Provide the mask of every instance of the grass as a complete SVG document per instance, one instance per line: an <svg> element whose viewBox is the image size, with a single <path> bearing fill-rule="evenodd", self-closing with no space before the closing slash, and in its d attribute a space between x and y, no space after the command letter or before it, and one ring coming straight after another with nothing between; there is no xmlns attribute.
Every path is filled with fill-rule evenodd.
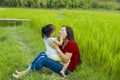
<svg viewBox="0 0 120 80"><path fill-rule="evenodd" d="M115 80L119 80L120 70L120 26L119 28L120 22L120 12L98 11L87 11L79 10L81 11L71 10L53 10L37 9L33 9L11 8L3 8L1 9L0 10L0 18L26 18L31 19L30 23L25 22L24 24L19 25L19 23L17 27L8 26L4 26L4 23L0 22L1 27L0 28L0 79L3 80L13 80L12 76L11 75L16 69L21 70L23 70L27 68L37 54L41 51L45 51L45 47L40 34L40 28L44 25L50 23L54 24L56 29L56 36L58 32L62 25L68 25L72 27L74 31L75 37L75 39L80 49L82 61L83 61L83 64L76 69L73 73L69 74L67 78L63 80ZM20 79L23 80L30 80L28 79L37 80L39 79L44 80L57 80L62 79L60 76L49 70L45 68L40 71L31 73Z"/></svg>

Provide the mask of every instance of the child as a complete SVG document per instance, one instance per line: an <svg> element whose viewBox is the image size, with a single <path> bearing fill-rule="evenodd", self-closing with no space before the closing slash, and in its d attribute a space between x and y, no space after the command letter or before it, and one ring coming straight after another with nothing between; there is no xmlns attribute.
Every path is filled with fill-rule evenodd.
<svg viewBox="0 0 120 80"><path fill-rule="evenodd" d="M53 38L54 36L54 28L52 24L47 24L49 25L44 25L46 26L42 27L42 37L44 40L46 48L47 49L46 52L45 52L48 57L56 61L58 61L62 64L63 64L63 67L61 71L60 72L63 77L67 76L65 75L65 71L67 68L70 62L70 61L67 63L63 63L62 61L58 54L57 55L57 51L48 44L53 43L54 43L59 46L61 46L63 42L63 39L60 39L58 42L57 38Z"/></svg>

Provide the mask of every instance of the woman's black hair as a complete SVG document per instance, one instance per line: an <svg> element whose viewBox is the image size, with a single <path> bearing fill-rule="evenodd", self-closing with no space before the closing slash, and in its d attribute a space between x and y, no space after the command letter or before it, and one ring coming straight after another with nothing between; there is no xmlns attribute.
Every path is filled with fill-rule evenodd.
<svg viewBox="0 0 120 80"><path fill-rule="evenodd" d="M62 26L66 28L67 36L66 38L69 40L74 40L74 36L73 29L71 27L67 26Z"/></svg>
<svg viewBox="0 0 120 80"><path fill-rule="evenodd" d="M47 37L49 37L52 31L53 33L54 29L54 26L52 24L48 24L44 26L43 26L41 31L42 35L42 38Z"/></svg>

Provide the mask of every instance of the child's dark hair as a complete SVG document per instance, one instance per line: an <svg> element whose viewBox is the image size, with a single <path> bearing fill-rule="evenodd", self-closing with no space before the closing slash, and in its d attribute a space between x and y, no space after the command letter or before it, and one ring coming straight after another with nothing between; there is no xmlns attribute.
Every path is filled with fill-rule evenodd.
<svg viewBox="0 0 120 80"><path fill-rule="evenodd" d="M52 31L53 33L54 29L54 26L52 24L48 24L42 27L42 32L41 30L42 34L42 38L47 37L49 37Z"/></svg>

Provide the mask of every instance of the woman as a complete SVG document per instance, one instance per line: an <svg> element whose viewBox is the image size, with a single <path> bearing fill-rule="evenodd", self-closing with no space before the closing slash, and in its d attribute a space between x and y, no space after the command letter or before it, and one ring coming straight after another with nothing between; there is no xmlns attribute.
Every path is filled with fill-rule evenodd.
<svg viewBox="0 0 120 80"><path fill-rule="evenodd" d="M59 47L55 44L53 42L52 44L50 43L51 46L56 49L57 52L60 57L63 61L65 63L66 63L70 60L69 66L68 67L65 72L66 75L70 72L74 71L77 66L79 63L80 61L81 63L80 57L79 50L77 45L74 40L74 36L72 28L67 26L63 26L59 32L59 38L62 38L63 40L63 45ZM39 70L43 67L46 67L52 70L57 73L60 73L61 69L62 69L63 65L58 62L51 59L46 56L45 52L41 52L35 59L29 67L25 70L20 72L16 71L16 74L13 74L13 77L18 78L19 78L29 72L35 70Z"/></svg>
<svg viewBox="0 0 120 80"><path fill-rule="evenodd" d="M60 72L63 77L67 76L65 75L65 71L67 68L70 62L70 59L68 63L64 63L58 54L56 50L56 49L53 48L50 44L54 43L53 44L55 43L57 46L62 46L63 42L63 39L61 38L54 38L54 36L55 30L53 25L52 24L48 24L42 27L42 32L41 30L42 34L42 37L44 41L46 47L46 51L45 52L48 58L49 58L56 61L60 62L63 66L62 70Z"/></svg>

